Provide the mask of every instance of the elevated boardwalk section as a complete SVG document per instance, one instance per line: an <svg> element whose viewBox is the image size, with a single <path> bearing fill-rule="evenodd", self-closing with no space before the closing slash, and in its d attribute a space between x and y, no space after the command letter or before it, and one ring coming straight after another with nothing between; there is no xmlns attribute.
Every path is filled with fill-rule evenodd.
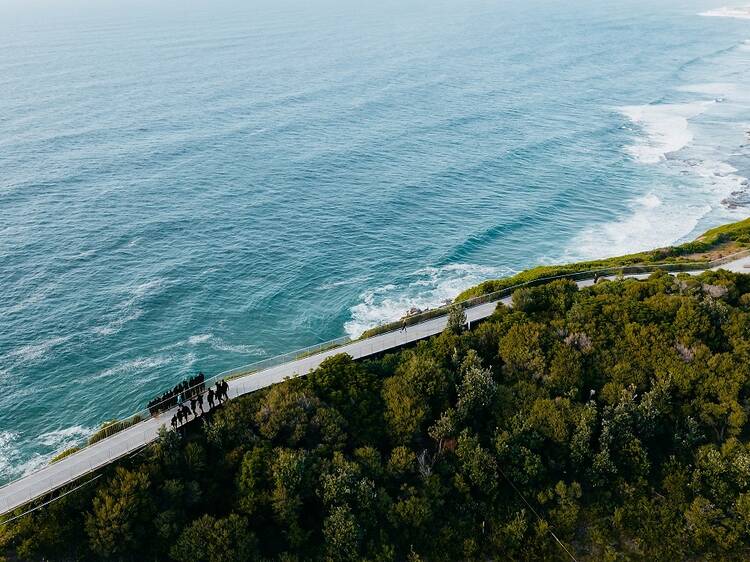
<svg viewBox="0 0 750 562"><path fill-rule="evenodd" d="M169 428L171 419L176 412L175 408L149 418L122 431L86 447L71 455L0 488L0 515L7 513L96 471L119 459L137 451L155 440L161 428ZM440 314L411 325L404 329L398 329L364 339L344 343L340 340L323 344L302 357L297 353L223 373L213 378L227 378L229 386L228 395L230 399L259 390L293 377L307 374L328 358L344 352L356 360L384 353L441 333L447 324L447 309ZM469 324L484 319L493 313L498 303L510 305L512 292L520 286L514 286L498 293L484 296L462 304ZM712 262L690 272L695 273L720 267L734 272L750 273L750 250L723 259L721 263ZM572 279L581 287L593 285L593 271L554 277ZM630 278L646 278L651 272L616 273L611 270L597 272L598 277L612 279L619 275ZM533 281L534 285L549 281L554 278ZM285 357L299 357L283 362Z"/></svg>

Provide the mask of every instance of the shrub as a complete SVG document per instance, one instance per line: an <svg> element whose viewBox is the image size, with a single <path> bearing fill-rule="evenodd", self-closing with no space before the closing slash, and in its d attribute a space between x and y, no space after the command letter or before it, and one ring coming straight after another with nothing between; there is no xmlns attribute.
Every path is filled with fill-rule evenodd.
<svg viewBox="0 0 750 562"><path fill-rule="evenodd" d="M142 421L141 415L136 415L131 418L126 420L114 420L104 423L101 428L97 431L89 438L88 443L90 445L130 427Z"/></svg>

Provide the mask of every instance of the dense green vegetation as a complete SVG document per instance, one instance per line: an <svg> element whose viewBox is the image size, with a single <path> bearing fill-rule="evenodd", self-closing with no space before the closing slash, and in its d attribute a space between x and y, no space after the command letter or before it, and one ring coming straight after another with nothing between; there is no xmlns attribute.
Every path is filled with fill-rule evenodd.
<svg viewBox="0 0 750 562"><path fill-rule="evenodd" d="M75 446L66 449L55 455L49 462L52 464L61 460L81 450L81 447Z"/></svg>
<svg viewBox="0 0 750 562"><path fill-rule="evenodd" d="M93 444L103 439L139 423L142 419L141 415L137 415L125 420L112 420L102 424L101 428L91 435L88 440L89 445Z"/></svg>
<svg viewBox="0 0 750 562"><path fill-rule="evenodd" d="M11 560L152 560L196 561L295 560L445 561L468 560L571 560L562 545L578 560L744 560L750 556L750 453L748 416L750 385L750 276L709 271L696 278L655 273L648 281L605 281L583 291L567 280L515 292L513 309L501 305L490 319L465 332L457 312L444 333L412 348L361 363L339 354L311 374L229 402L182 435L166 431L151 448L106 470L103 477L60 500L0 528L0 550Z"/></svg>
<svg viewBox="0 0 750 562"><path fill-rule="evenodd" d="M628 266L666 264L689 264L693 262L705 262L722 256L722 248L724 254L742 249L750 244L750 218L711 229L695 240L680 245L616 257L563 265L536 267L506 278L486 281L459 294L455 301L461 301L497 291L520 284L543 278L585 271Z"/></svg>

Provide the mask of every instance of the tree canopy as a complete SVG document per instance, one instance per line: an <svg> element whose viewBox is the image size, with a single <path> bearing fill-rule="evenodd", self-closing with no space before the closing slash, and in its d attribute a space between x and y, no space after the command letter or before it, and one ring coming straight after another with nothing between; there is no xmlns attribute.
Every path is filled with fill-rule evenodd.
<svg viewBox="0 0 750 562"><path fill-rule="evenodd" d="M0 528L0 545L10 560L196 560L343 561L570 560L569 552L578 560L746 560L750 555L750 277L718 270L693 277L656 273L646 280L603 281L581 291L565 280L517 292L512 309L501 305L489 319L467 330L459 312L444 333L393 354L358 362L343 354L329 359L310 374L231 401L181 433L167 432L143 453L107 469L98 481Z"/></svg>

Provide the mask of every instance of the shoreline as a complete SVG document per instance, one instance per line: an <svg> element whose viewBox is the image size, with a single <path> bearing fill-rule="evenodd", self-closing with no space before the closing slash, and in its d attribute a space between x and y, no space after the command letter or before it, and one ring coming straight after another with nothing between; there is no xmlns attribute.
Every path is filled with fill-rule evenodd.
<svg viewBox="0 0 750 562"><path fill-rule="evenodd" d="M335 354L342 347L359 342L366 342L377 336L398 331L401 327L422 324L446 315L450 307L458 303L467 308L480 305L482 298L494 293L516 289L523 286L545 283L554 278L586 277L595 271L611 272L618 269L623 273L627 267L632 275L641 267L644 272L662 267L688 271L708 269L712 261L726 259L750 250L750 217L735 223L731 223L709 230L695 240L680 245L612 258L552 266L540 266L525 270L515 275L482 283L463 292L449 305L427 310L395 322L387 323L365 332L357 339L340 338L297 350L258 362L230 369L213 376L212 379L235 380L273 369L286 363L303 361L322 354ZM50 458L59 461L79 451L69 452L74 446L54 453ZM32 472L5 483L1 488L29 476ZM502 300L498 298L486 301L493 302ZM52 463L48 462L40 470ZM97 427L94 433L102 429ZM140 411L133 416L144 413ZM129 416L125 420L134 418Z"/></svg>
<svg viewBox="0 0 750 562"><path fill-rule="evenodd" d="M133 423L124 423L121 430L78 450L58 453L58 459L33 473L0 486L0 514L8 513L114 463L142 449L157 440L167 430L167 421L175 410L170 410L142 420L136 415L132 417ZM323 350L313 354L304 354L284 363L272 365L260 371L244 372L237 368L235 378L222 373L206 380L207 384L220 380L229 380L227 398L238 398L310 373L316 369L326 360L344 353L354 360L370 358L393 352L441 333L446 329L454 305L439 310L440 314L423 320L410 326L346 343L340 346L328 347L323 344ZM499 304L510 306L517 291L546 284L556 279L568 279L581 288L589 287L601 279L647 279L653 272L664 271L661 266L675 268L677 272L699 275L711 269L719 269L725 261L720 257L718 262L690 261L635 267L636 271L625 272L623 268L612 268L599 275L601 270L586 270L544 278L515 285L501 295L495 294L488 300L476 299L467 306L462 305L464 320L469 325L484 321L495 313ZM733 265L728 270L738 272L738 268L750 268L750 248L746 248L724 258ZM750 219L741 222L750 226Z"/></svg>

